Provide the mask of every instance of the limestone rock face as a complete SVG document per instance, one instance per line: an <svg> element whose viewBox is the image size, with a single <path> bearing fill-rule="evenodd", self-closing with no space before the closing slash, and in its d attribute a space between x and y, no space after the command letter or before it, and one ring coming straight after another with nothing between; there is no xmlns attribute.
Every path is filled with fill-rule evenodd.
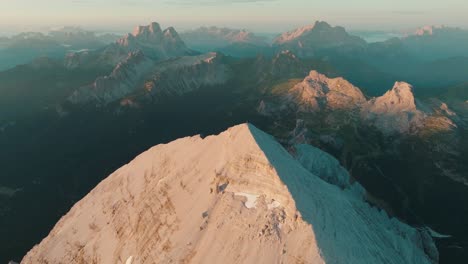
<svg viewBox="0 0 468 264"><path fill-rule="evenodd" d="M417 102L414 96L411 85L405 82L396 82L394 87L381 96L367 100L361 90L343 78L331 78L312 70L303 81L287 89L281 89L275 96L277 102L272 102L265 99L260 102L257 110L260 114L271 116L286 111L293 111L303 114L317 114L327 120L327 125L336 126L352 122L362 122L377 128L384 134L389 135L397 133L404 134L414 134L424 131L450 131L457 127L453 121L458 119L455 113L449 109L445 103L441 102L431 110L431 103L423 102Z"/></svg>
<svg viewBox="0 0 468 264"><path fill-rule="evenodd" d="M271 137L251 125L243 124L229 129L219 135L202 138L198 136L183 138L170 143L151 148L112 174L72 208L57 224L48 236L25 256L21 263L254 263L429 263L437 261L437 252L431 239L422 232L389 217L383 212L365 203L362 197L363 188L358 185L349 183L340 188L323 180L311 172L327 174L334 171L316 167L309 159L301 159L308 169L296 160ZM315 154L320 156L320 151L313 151L312 160ZM330 161L331 157L326 157L323 162ZM303 156L309 151L301 151Z"/></svg>
<svg viewBox="0 0 468 264"><path fill-rule="evenodd" d="M160 25L156 21L147 26L140 26L136 27L133 33L129 34L117 41L118 45L130 51L141 50L147 56L154 59L165 59L171 57L177 57L191 54L191 51L186 46L174 28L170 27L162 31Z"/></svg>
<svg viewBox="0 0 468 264"><path fill-rule="evenodd" d="M327 78L326 76L315 71L311 71L309 75L300 83L295 86L289 91L287 96L289 100L295 101L299 106L299 110L305 112L312 112L327 109L335 110L338 109L353 109L358 107L366 101L364 96L361 91L343 78Z"/></svg>
<svg viewBox="0 0 468 264"><path fill-rule="evenodd" d="M412 90L412 86L404 82L396 82L393 88L387 92L382 96L370 100L362 109L362 115L365 120L372 123L383 131L389 133L395 131L403 133L408 133L416 130L424 125L425 114L417 109L414 96Z"/></svg>

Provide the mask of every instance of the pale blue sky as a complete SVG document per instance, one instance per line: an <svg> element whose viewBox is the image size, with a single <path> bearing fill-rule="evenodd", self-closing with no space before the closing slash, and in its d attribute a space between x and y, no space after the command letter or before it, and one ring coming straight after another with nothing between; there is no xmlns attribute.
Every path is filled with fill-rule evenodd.
<svg viewBox="0 0 468 264"><path fill-rule="evenodd" d="M103 29L127 31L137 24L146 24L152 21L160 22L163 27L172 25L181 30L192 28L203 25L215 25L246 28L254 31L271 32L277 32L287 30L300 25L309 24L316 20L325 20L334 25L342 25L350 29L393 29L397 30L414 28L423 25L437 25L441 24L468 28L468 0L460 0L329 0L323 1L305 0L122 0L0 0L0 31L36 30L67 25L76 25L91 29Z"/></svg>

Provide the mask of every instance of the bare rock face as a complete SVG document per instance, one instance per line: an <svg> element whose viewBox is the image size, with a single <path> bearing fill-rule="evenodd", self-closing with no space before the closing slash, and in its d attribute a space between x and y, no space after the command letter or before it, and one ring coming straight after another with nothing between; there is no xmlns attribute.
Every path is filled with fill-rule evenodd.
<svg viewBox="0 0 468 264"><path fill-rule="evenodd" d="M389 217L385 213L363 202L363 188L356 184L346 183L346 176L339 176L342 188L326 182L314 173L325 173L324 178L329 179L334 170L315 168L314 157L320 157L320 151L301 150L301 162L307 165L307 169L270 136L250 125L245 124L231 128L217 136L210 136L203 139L199 136L183 138L170 143L153 147L112 174L72 208L57 224L48 236L25 256L21 263L277 263L426 263L437 262L437 252L432 241L426 234ZM332 157L325 157L322 162L329 162Z"/></svg>
<svg viewBox="0 0 468 264"><path fill-rule="evenodd" d="M287 94L288 101L292 101L299 106L299 111L306 112L313 112L326 109L335 110L339 109L343 110L348 109L353 109L357 108L366 101L364 96L361 91L343 78L333 78L331 79L315 71L311 71L304 81L294 86Z"/></svg>
<svg viewBox="0 0 468 264"><path fill-rule="evenodd" d="M459 119L455 113L449 109L445 103L439 102L436 107L430 105L435 103L420 102L416 101L410 84L403 82L396 82L393 88L381 96L367 100L361 90L342 78L331 78L312 70L309 75L301 82L288 89L281 89L275 92L276 101L264 99L259 104L257 110L261 115L274 116L283 112L292 111L303 114L317 114L324 118L327 125L334 127L355 122L361 122L375 127L386 135L398 133L403 134L410 134L440 132L450 132L457 127L455 123Z"/></svg>
<svg viewBox="0 0 468 264"><path fill-rule="evenodd" d="M396 82L393 88L382 96L370 100L362 109L362 116L364 120L367 120L386 133L400 132L401 133L409 133L416 131L424 125L425 114L417 109L414 96L412 90L412 86L404 82Z"/></svg>

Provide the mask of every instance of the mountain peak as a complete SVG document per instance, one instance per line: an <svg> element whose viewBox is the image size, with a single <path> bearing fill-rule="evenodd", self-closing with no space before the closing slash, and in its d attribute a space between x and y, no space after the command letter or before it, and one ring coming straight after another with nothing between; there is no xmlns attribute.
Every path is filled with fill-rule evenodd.
<svg viewBox="0 0 468 264"><path fill-rule="evenodd" d="M166 29L163 32L164 36L167 38L180 40L181 42L181 40L178 33L177 32L174 27L170 27Z"/></svg>
<svg viewBox="0 0 468 264"><path fill-rule="evenodd" d="M162 31L158 23L154 22L146 26L138 26L132 34L128 34L124 37L118 40L116 47L118 53L121 47L124 51L129 52L139 50L143 51L144 54L152 59L164 59L168 58L194 54L195 53L188 48L179 36L176 30L172 26Z"/></svg>
<svg viewBox="0 0 468 264"><path fill-rule="evenodd" d="M326 82L328 78L324 75L314 70L311 70L307 78L310 80L312 80L318 82Z"/></svg>
<svg viewBox="0 0 468 264"><path fill-rule="evenodd" d="M411 133L417 130L424 125L425 114L417 109L414 95L413 94L411 85L405 82L396 82L392 89L388 91L383 95L368 101L364 108L362 110L362 114L364 118L372 123L384 133L389 134L396 132L405 133Z"/></svg>
<svg viewBox="0 0 468 264"><path fill-rule="evenodd" d="M420 36L429 35L433 35L433 31L434 27L432 26L424 26L416 30L415 35Z"/></svg>
<svg viewBox="0 0 468 264"><path fill-rule="evenodd" d="M376 103L380 105L388 111L396 112L407 111L415 111L416 107L415 100L411 85L405 82L396 82L391 90L390 90L376 100Z"/></svg>
<svg viewBox="0 0 468 264"><path fill-rule="evenodd" d="M344 29L340 27L332 27L331 25L324 21L317 21L313 24L307 25L285 33L278 37L275 41L276 44L281 44L289 42L299 38L308 33L312 31L329 31L335 29Z"/></svg>
<svg viewBox="0 0 468 264"><path fill-rule="evenodd" d="M324 21L316 21L313 26L313 28L318 29L328 29L332 28L330 24Z"/></svg>
<svg viewBox="0 0 468 264"><path fill-rule="evenodd" d="M80 201L60 220L48 236L25 256L22 263L71 263L75 262L90 263L97 259L101 263L137 263L165 263L169 262L184 263L239 263L239 255L244 263L294 263L299 259L307 263L376 263L388 261L392 263L431 263L431 256L438 257L432 239L425 233L389 217L364 201L364 189L356 183L350 184L344 168L336 169L340 163L317 149L299 148L300 161L294 158L271 136L249 124L243 124L231 128L219 135L202 138L198 136L182 138L170 143L156 146L143 153L111 175ZM338 171L342 177L338 178L326 174L331 170Z"/></svg>
<svg viewBox="0 0 468 264"><path fill-rule="evenodd" d="M299 106L299 110L305 112L312 112L325 109L353 109L358 107L365 102L365 98L360 89L356 87L341 77L335 78L330 78L314 70L312 70L306 78L300 83L293 87L286 96L291 100L295 101Z"/></svg>
<svg viewBox="0 0 468 264"><path fill-rule="evenodd" d="M307 57L316 56L319 54L327 54L331 51L346 54L361 52L364 50L367 44L366 41L359 37L348 34L344 28L340 26L332 26L326 22L318 21L311 25L301 27L289 32L284 33L274 40L273 46L280 49L291 49L300 57Z"/></svg>
<svg viewBox="0 0 468 264"><path fill-rule="evenodd" d="M153 22L149 25L143 26L137 26L134 30L132 34L136 37L143 35L145 36L157 34L161 34L162 32L162 30L158 22Z"/></svg>

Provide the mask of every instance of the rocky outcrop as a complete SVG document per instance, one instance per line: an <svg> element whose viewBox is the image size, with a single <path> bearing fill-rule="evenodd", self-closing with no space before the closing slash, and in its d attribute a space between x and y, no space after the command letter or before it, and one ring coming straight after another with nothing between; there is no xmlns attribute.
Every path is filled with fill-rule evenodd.
<svg viewBox="0 0 468 264"><path fill-rule="evenodd" d="M408 263L437 263L437 252L432 241L424 231L420 231L387 216L384 212L372 207L363 200L363 189L359 185L347 183L340 188L321 179L333 179L334 170L318 167L315 159L324 154L319 151L301 151L301 163L288 154L272 137L250 125L239 125L218 135L202 138L198 136L185 138L152 148L112 174L72 208L57 224L48 236L25 256L22 263L199 263ZM326 157L320 160L329 164L332 157ZM336 163L331 162L330 166L337 167Z"/></svg>
<svg viewBox="0 0 468 264"><path fill-rule="evenodd" d="M272 52L270 44L266 42L266 38L258 36L251 32L244 29L237 29L213 27L202 27L181 33L181 37L189 48L202 52L214 52L212 51L220 52L227 55L240 58L254 58L259 54L270 55Z"/></svg>
<svg viewBox="0 0 468 264"><path fill-rule="evenodd" d="M313 112L327 109L330 110L342 110L359 108L366 100L361 91L343 78L329 78L315 71L311 71L309 75L300 83L296 85L287 92L286 97L286 101L291 102L298 106L298 110L302 112Z"/></svg>
<svg viewBox="0 0 468 264"><path fill-rule="evenodd" d="M372 99L363 106L361 113L363 119L379 128L381 130L386 133L398 132L403 133L408 133L415 132L424 125L424 120L426 116L423 112L417 109L415 99L412 90L412 86L404 82L396 82L393 88L382 96Z"/></svg>

